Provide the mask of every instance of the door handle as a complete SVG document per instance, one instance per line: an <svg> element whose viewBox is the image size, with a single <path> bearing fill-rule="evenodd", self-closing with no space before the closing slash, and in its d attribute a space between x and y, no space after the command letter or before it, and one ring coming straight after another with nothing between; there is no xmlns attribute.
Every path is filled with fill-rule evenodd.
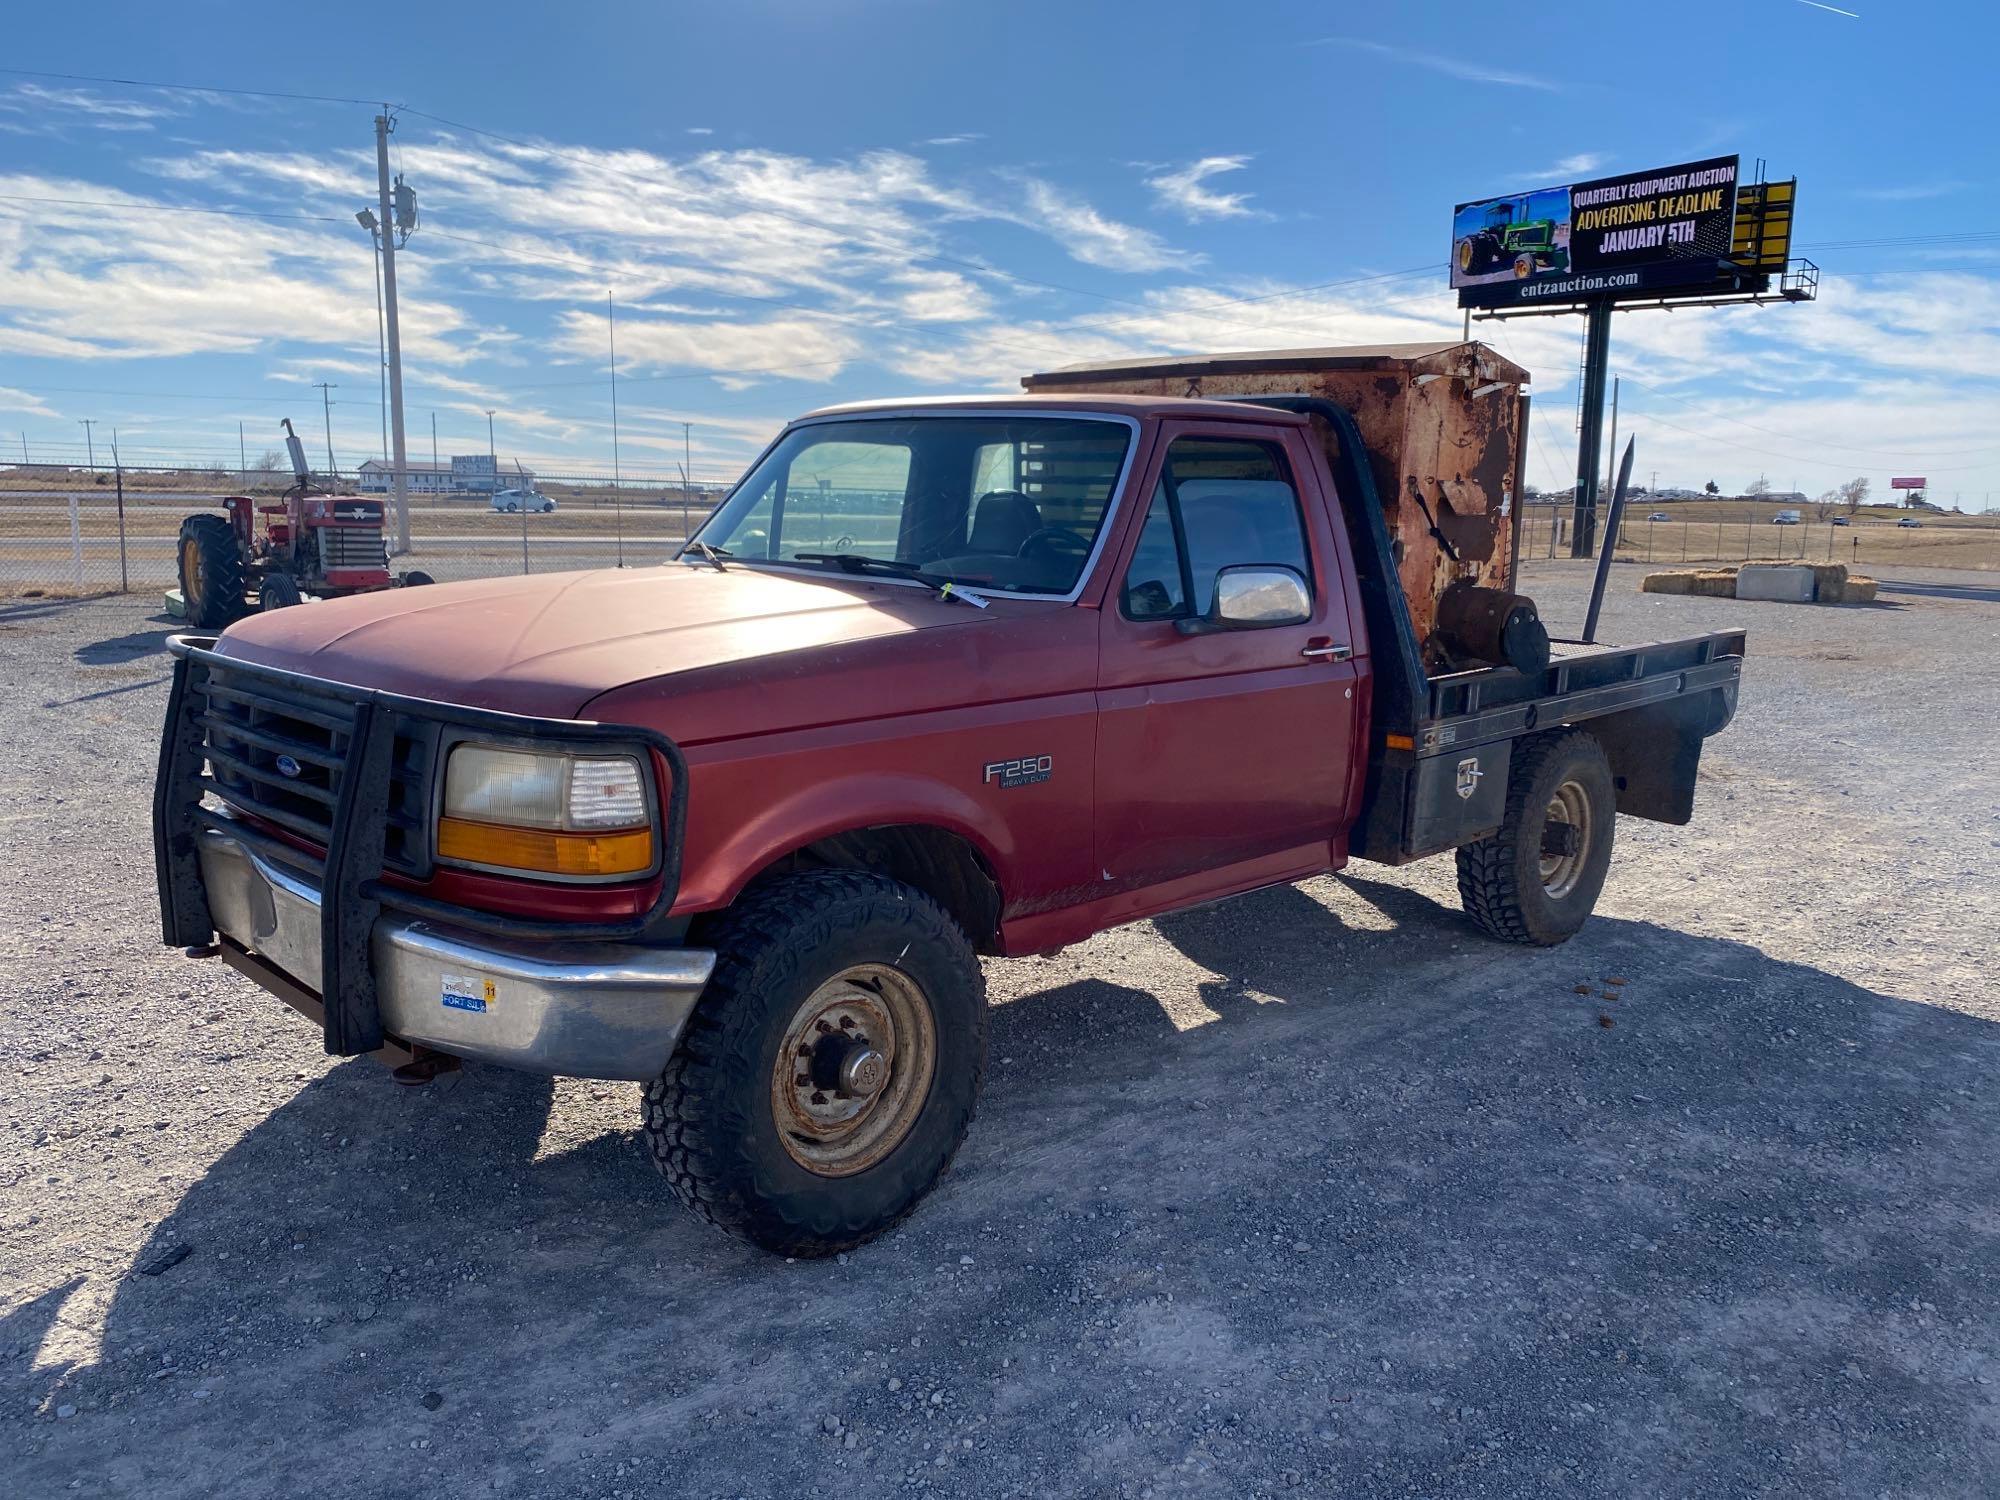
<svg viewBox="0 0 2000 1500"><path fill-rule="evenodd" d="M1351 659L1354 650L1351 646L1343 644L1316 644L1309 645L1302 649L1301 654L1304 658L1344 661Z"/></svg>

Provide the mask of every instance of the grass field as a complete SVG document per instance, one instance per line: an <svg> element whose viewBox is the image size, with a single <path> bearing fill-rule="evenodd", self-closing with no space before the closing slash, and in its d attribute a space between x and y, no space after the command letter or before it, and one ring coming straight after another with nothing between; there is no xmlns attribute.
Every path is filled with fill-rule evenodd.
<svg viewBox="0 0 2000 1500"><path fill-rule="evenodd" d="M1844 526L1812 520L1793 526L1773 526L1767 517L1774 507L1728 501L1631 505L1625 513L1617 553L1618 559L1663 564L1785 558L1844 563L1861 573L1877 567L1905 566L2000 570L2000 517L1921 513L1918 528L1898 527L1897 520L1912 513L1885 507L1865 507ZM1568 555L1568 508L1535 506L1524 511L1523 556L1546 557L1550 552L1552 528L1559 518L1563 527L1557 551ZM1657 523L1646 519L1657 511L1671 518Z"/></svg>

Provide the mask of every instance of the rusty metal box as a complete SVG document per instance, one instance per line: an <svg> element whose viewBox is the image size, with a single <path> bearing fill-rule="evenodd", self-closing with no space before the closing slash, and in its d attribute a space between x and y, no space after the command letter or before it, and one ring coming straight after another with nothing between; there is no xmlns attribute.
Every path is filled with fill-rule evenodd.
<svg viewBox="0 0 2000 1500"><path fill-rule="evenodd" d="M1464 578L1486 587L1508 589L1514 570L1514 536L1526 438L1528 371L1478 342L1446 342L1141 358L1067 367L1025 377L1025 390L1053 394L1116 393L1157 396L1215 397L1301 394L1328 399L1348 412L1358 425L1382 505L1416 635L1430 664L1437 599L1450 584ZM1314 424L1324 442L1336 441L1324 424Z"/></svg>

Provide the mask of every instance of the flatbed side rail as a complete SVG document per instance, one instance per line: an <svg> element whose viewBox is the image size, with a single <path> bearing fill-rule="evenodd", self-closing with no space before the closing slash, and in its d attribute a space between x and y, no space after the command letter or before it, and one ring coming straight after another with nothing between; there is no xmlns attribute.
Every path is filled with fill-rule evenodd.
<svg viewBox="0 0 2000 1500"><path fill-rule="evenodd" d="M369 968L369 932L382 909L503 938L566 941L637 941L663 925L679 893L688 800L688 765L678 745L663 733L638 726L528 717L341 684L215 652L215 638L175 634L167 642L175 666L154 789L154 848L164 942L180 947L210 944L215 932L200 874L197 843L204 828L223 832L264 856L311 875L322 889L322 996L327 1051L342 1056L375 1051L384 1035ZM527 918L480 910L406 889L383 879L391 774L390 745L398 722L433 723L515 741L632 752L665 763L670 781L661 817L658 886L646 910L625 918L592 922ZM330 818L332 832L323 858L204 802L216 783L204 773L209 760L201 719L211 669L304 691L345 708L348 751Z"/></svg>
<svg viewBox="0 0 2000 1500"><path fill-rule="evenodd" d="M1527 676L1501 667L1435 677L1429 681L1429 710L1416 738L1418 751L1486 743L1659 701L1732 686L1740 677L1746 642L1745 632L1733 631L1619 648L1597 648L1583 654L1554 659L1544 673Z"/></svg>

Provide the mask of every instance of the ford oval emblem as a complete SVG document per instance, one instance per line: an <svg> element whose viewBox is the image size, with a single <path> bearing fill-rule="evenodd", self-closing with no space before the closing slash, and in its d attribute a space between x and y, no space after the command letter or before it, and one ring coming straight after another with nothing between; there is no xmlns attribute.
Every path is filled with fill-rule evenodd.
<svg viewBox="0 0 2000 1500"><path fill-rule="evenodd" d="M289 754L281 754L276 757L275 766L279 773L288 778L297 778L301 773L302 768L300 762Z"/></svg>

